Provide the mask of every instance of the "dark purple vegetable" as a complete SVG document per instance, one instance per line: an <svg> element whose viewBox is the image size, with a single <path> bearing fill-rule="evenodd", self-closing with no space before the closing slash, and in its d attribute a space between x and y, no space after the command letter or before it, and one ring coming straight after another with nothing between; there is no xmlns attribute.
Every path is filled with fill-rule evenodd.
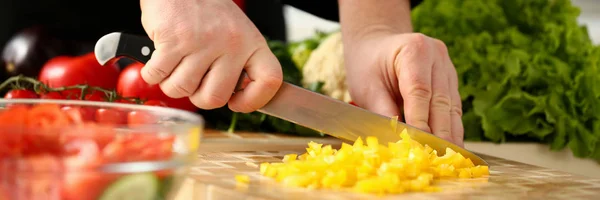
<svg viewBox="0 0 600 200"><path fill-rule="evenodd" d="M37 77L39 72L44 64L50 59L59 55L69 54L69 50L66 45L54 37L46 30L43 27L35 26L20 31L9 40L3 50L2 57L6 74L10 76L21 75L19 74L32 77Z"/></svg>

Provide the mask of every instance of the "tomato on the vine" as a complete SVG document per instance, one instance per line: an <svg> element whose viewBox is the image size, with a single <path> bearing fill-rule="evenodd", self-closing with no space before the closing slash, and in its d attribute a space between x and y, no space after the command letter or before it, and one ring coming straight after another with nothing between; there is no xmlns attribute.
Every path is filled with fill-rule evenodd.
<svg viewBox="0 0 600 200"><path fill-rule="evenodd" d="M116 87L120 70L114 61L104 66L100 65L96 59L93 52L82 56L72 57L62 56L56 57L48 61L41 69L38 80L52 88L70 86L81 84L86 84L90 86L94 86L103 88L109 90L115 89ZM72 94L78 95L81 91L77 89L67 91L63 91L63 97Z"/></svg>
<svg viewBox="0 0 600 200"><path fill-rule="evenodd" d="M147 84L142 78L140 72L144 64L137 62L127 66L121 73L118 80L117 87L117 92L121 95L127 97L135 97L143 99L147 99L158 100L163 102L169 107L181 109L191 111L196 111L197 107L191 103L191 101L187 97L175 99L169 97L163 93L158 84L152 85Z"/></svg>
<svg viewBox="0 0 600 200"><path fill-rule="evenodd" d="M158 100L149 100L143 103L145 104L142 105L157 106L166 107L168 106L165 102Z"/></svg>
<svg viewBox="0 0 600 200"><path fill-rule="evenodd" d="M77 123L81 123L85 122L94 121L95 117L96 109L92 107L83 107L69 106L65 106L61 108L71 119L72 122Z"/></svg>
<svg viewBox="0 0 600 200"><path fill-rule="evenodd" d="M24 99L32 99L39 98L39 97L34 91L23 89L13 89L15 90L11 90L5 94L4 98L11 99L23 98Z"/></svg>
<svg viewBox="0 0 600 200"><path fill-rule="evenodd" d="M129 111L127 118L127 122L129 126L134 127L140 125L148 124L152 124L156 123L157 119L155 115L153 115L150 113L142 111L131 111L130 113Z"/></svg>
<svg viewBox="0 0 600 200"><path fill-rule="evenodd" d="M41 99L55 99L59 100L66 99L66 97L62 94L59 92L49 92L47 93L42 93L44 94L40 95Z"/></svg>
<svg viewBox="0 0 600 200"><path fill-rule="evenodd" d="M86 94L84 99L90 101L105 101L105 96L103 92L93 92L95 93L87 94Z"/></svg>
<svg viewBox="0 0 600 200"><path fill-rule="evenodd" d="M109 109L101 108L96 110L95 117L96 122L103 124L119 125L123 125L127 124L127 113L124 111L119 110L115 109Z"/></svg>

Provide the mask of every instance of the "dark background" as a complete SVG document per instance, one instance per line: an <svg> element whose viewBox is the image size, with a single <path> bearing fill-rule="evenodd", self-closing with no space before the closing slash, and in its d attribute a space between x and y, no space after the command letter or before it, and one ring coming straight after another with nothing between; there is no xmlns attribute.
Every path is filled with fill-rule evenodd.
<svg viewBox="0 0 600 200"><path fill-rule="evenodd" d="M102 36L108 33L117 31L141 34L145 34L141 22L141 12L138 0L115 0L93 1L69 0L1 0L0 5L0 48L4 46L11 36L22 29L36 25L41 25L50 30L56 37L71 40L93 43ZM338 11L337 0L246 0L246 13L264 35L270 39L286 41L286 35L283 11L283 5L287 4L328 20L338 21ZM414 5L421 0L413 0Z"/></svg>

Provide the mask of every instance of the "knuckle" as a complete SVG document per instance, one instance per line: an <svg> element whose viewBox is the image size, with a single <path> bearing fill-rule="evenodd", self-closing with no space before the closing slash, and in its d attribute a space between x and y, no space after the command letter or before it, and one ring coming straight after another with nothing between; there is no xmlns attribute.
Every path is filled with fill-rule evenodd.
<svg viewBox="0 0 600 200"><path fill-rule="evenodd" d="M407 92L409 92L407 94L409 97L418 98L422 100L426 100L428 101L431 99L432 95L432 91L431 87L429 87L426 81L418 76L419 75L414 75L409 78L410 87Z"/></svg>
<svg viewBox="0 0 600 200"><path fill-rule="evenodd" d="M200 108L205 109L212 109L221 107L227 104L228 99L227 99L220 95L215 93L203 93L198 97L200 98L194 98L192 101L193 104Z"/></svg>
<svg viewBox="0 0 600 200"><path fill-rule="evenodd" d="M187 84L179 82L176 82L172 84L171 88L173 89L172 91L178 95L176 96L187 96L191 95L194 91L194 88L189 84Z"/></svg>
<svg viewBox="0 0 600 200"><path fill-rule="evenodd" d="M230 103L229 106L230 109L237 112L247 113L252 112L258 109L258 107L253 105L252 105L246 101L236 101Z"/></svg>
<svg viewBox="0 0 600 200"><path fill-rule="evenodd" d="M448 54L448 49L445 43L442 41L438 39L435 39L435 44L440 54L443 56Z"/></svg>
<svg viewBox="0 0 600 200"><path fill-rule="evenodd" d="M426 49L428 44L429 37L421 33L415 33L411 35L410 40L411 41L410 45L419 49Z"/></svg>
<svg viewBox="0 0 600 200"><path fill-rule="evenodd" d="M274 74L265 77L263 81L264 81L264 87L270 90L278 90L281 85L283 81L283 77L282 73L272 73Z"/></svg>
<svg viewBox="0 0 600 200"><path fill-rule="evenodd" d="M405 46L405 50L401 51L402 55L402 57L419 57L421 58L429 56L430 52L430 50L428 42L429 38L423 34L419 33L415 33L408 36L408 42Z"/></svg>
<svg viewBox="0 0 600 200"><path fill-rule="evenodd" d="M460 104L454 104L453 106L452 104L451 111L452 113L462 117L463 114L462 107Z"/></svg>
<svg viewBox="0 0 600 200"><path fill-rule="evenodd" d="M428 88L423 86L423 84L415 84L409 92L408 95L409 97L416 98L420 100L427 100L431 99L431 95L432 95L431 89Z"/></svg>
<svg viewBox="0 0 600 200"><path fill-rule="evenodd" d="M436 109L444 109L448 111L446 112L450 112L451 110L451 100L449 96L444 94L437 94L433 96L432 101L432 105L436 107L438 108Z"/></svg>
<svg viewBox="0 0 600 200"><path fill-rule="evenodd" d="M161 80L165 78L170 74L168 72L163 69L156 67L152 67L147 69L147 73L150 77Z"/></svg>

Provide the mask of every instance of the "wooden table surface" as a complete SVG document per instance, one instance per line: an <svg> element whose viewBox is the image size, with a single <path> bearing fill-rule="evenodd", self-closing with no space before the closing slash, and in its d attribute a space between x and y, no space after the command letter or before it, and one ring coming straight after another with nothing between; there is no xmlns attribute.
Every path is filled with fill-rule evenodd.
<svg viewBox="0 0 600 200"><path fill-rule="evenodd" d="M238 133L234 134L207 130L201 143L200 153L180 191L176 198L177 200L192 199L308 199L396 199L400 198L415 199L539 199L600 199L600 179L589 178L494 157L481 155L490 165L490 176L485 178L449 181L441 181L436 184L442 188L442 192L430 193L407 193L380 197L371 195L361 195L353 193L337 192L322 190L292 189L279 186L273 181L260 175L258 165L263 162L280 162L284 155L290 153L303 153L309 141L331 144L335 147L340 145L342 141L332 138L311 138L259 133ZM234 176L240 174L248 175L251 179L250 185L245 186L236 183Z"/></svg>

